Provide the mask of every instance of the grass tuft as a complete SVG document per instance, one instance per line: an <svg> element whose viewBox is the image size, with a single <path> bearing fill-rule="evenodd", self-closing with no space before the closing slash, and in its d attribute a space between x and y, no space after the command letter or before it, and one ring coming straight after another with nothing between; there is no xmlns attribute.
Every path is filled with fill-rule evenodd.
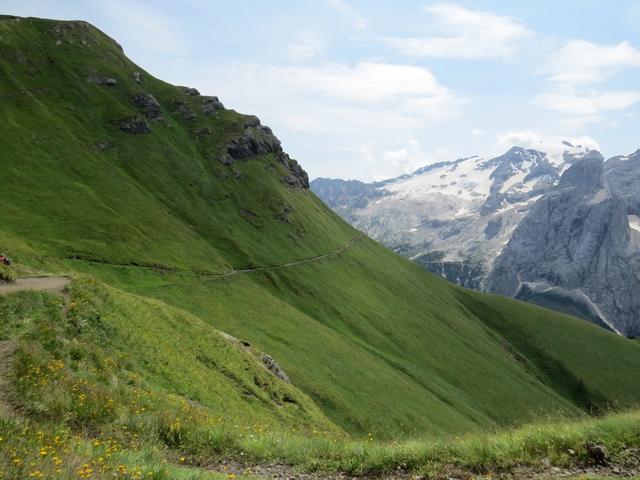
<svg viewBox="0 0 640 480"><path fill-rule="evenodd" d="M0 265L0 282L4 282L13 283L16 281L16 276L14 272L8 267L4 265Z"/></svg>

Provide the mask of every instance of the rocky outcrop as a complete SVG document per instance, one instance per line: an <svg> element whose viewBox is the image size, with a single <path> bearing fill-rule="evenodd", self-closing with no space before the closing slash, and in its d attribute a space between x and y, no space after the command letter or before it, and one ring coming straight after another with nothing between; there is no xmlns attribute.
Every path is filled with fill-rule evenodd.
<svg viewBox="0 0 640 480"><path fill-rule="evenodd" d="M287 383L291 383L289 378L279 365L271 356L264 353L260 353L260 358L264 366L277 377L286 382Z"/></svg>
<svg viewBox="0 0 640 480"><path fill-rule="evenodd" d="M377 184L373 183L366 183L355 180L347 180L323 178L318 178L313 181L313 190L328 206L337 211L346 207L350 209L364 208L374 199L384 195L384 191L379 189Z"/></svg>
<svg viewBox="0 0 640 480"><path fill-rule="evenodd" d="M558 171L550 162L544 153L531 149L526 149L519 147L512 147L509 151L498 157L489 160L483 164L483 168L493 168L490 178L492 181L489 194L480 211L481 215L485 216L496 211L506 203L522 202L534 196L554 183L559 177ZM528 182L532 180L542 180L535 183L532 188L524 192L514 189L505 189L505 185L520 172L525 162L530 164L522 182Z"/></svg>
<svg viewBox="0 0 640 480"><path fill-rule="evenodd" d="M178 87L188 96L198 96L200 95L199 91L195 88L182 86L183 87Z"/></svg>
<svg viewBox="0 0 640 480"><path fill-rule="evenodd" d="M269 127L262 126L258 118L254 116L248 116L244 123L244 133L227 144L224 156L231 157L226 159L226 163L232 163L237 160L244 160L256 156L272 153L281 152L282 150L280 142Z"/></svg>
<svg viewBox="0 0 640 480"><path fill-rule="evenodd" d="M214 115L217 111L224 110L224 106L215 95L210 97L202 97L202 103L201 107L202 111L205 115Z"/></svg>
<svg viewBox="0 0 640 480"><path fill-rule="evenodd" d="M102 76L92 73L86 77L87 82L103 86L114 86L118 84L118 81L114 78L110 77Z"/></svg>
<svg viewBox="0 0 640 480"><path fill-rule="evenodd" d="M241 340L227 333L220 331L219 334L229 342L236 345L241 349L249 353L258 359L264 368L280 379L287 383L291 383L290 379L274 358L269 355L254 348L248 340Z"/></svg>
<svg viewBox="0 0 640 480"><path fill-rule="evenodd" d="M457 262L452 261L440 260L433 258L439 252L432 252L431 254L423 255L414 258L414 261L425 268L429 271L463 287L477 290L481 288L481 283L483 276L483 266L471 259L465 259Z"/></svg>
<svg viewBox="0 0 640 480"><path fill-rule="evenodd" d="M261 125L260 120L254 116L247 116L243 126L244 130L242 134L228 143L219 159L223 165L231 165L237 161L243 161L253 157L269 154L273 154L276 160L289 174L282 177L282 181L293 188L309 189L308 175L297 162L284 152L280 142L269 127Z"/></svg>
<svg viewBox="0 0 640 480"><path fill-rule="evenodd" d="M120 130L125 133L135 135L140 135L147 134L151 132L151 127L148 121L145 117L139 116L134 116L130 117L127 117L120 120L117 123Z"/></svg>
<svg viewBox="0 0 640 480"><path fill-rule="evenodd" d="M638 235L629 228L629 202L612 183L606 181L603 157L595 151L568 169L563 175L556 189L539 199L515 230L508 244L496 261L485 286L489 291L532 301L587 318L597 323L602 323L618 333L633 336L640 334L640 325L637 321L640 310L640 295Z"/></svg>
<svg viewBox="0 0 640 480"><path fill-rule="evenodd" d="M175 109L174 114L180 115L184 119L188 121L192 121L197 118L197 114L192 110L186 100L180 98L176 98L173 102Z"/></svg>
<svg viewBox="0 0 640 480"><path fill-rule="evenodd" d="M160 121L164 120L161 109L161 106L157 99L151 94L147 93L142 93L132 97L132 103L144 114L147 119L151 120Z"/></svg>

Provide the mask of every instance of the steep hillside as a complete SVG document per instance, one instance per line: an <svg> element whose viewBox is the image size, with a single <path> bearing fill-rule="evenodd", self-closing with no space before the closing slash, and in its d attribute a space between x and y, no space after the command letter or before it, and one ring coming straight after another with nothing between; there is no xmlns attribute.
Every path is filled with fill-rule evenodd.
<svg viewBox="0 0 640 480"><path fill-rule="evenodd" d="M224 418L226 427L252 415L272 428L290 428L386 437L459 432L523 423L535 416L561 413L574 416L615 403L626 407L640 401L640 386L635 380L640 364L640 346L575 319L518 302L470 293L449 284L365 237L344 222L309 191L306 173L284 152L274 134L256 119L224 108L217 98L202 96L192 89L167 85L135 66L112 40L86 23L6 18L0 19L0 79L3 153L0 164L7 180L0 193L3 216L0 248L14 257L19 276L38 270L67 273L76 279L69 298L7 297L6 304L16 326L38 317L53 319L62 311L55 342L15 326L3 333L6 341L27 340L33 361L58 360L71 365L92 351L131 355L129 370L158 395L198 406ZM42 403L18 394L13 407L27 415L57 415L73 427L82 426L65 402ZM292 381L290 386L264 369L272 363L259 352L272 356ZM102 388L107 396L122 387L124 378L104 376ZM218 329L251 345L222 342ZM92 309L77 319L73 310L86 303ZM94 366L82 364L80 376L96 375ZM81 355L66 343L82 342ZM96 287L74 287L97 281Z"/></svg>

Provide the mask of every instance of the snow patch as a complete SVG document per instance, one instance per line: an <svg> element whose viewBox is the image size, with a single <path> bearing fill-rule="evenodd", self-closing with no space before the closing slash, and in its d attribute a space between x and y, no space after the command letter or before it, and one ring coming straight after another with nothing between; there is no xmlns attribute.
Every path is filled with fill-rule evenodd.
<svg viewBox="0 0 640 480"><path fill-rule="evenodd" d="M523 182L525 177L528 173L528 168L527 170L518 172L507 179L502 186L499 193L504 193L516 185Z"/></svg>
<svg viewBox="0 0 640 480"><path fill-rule="evenodd" d="M603 188L599 190L598 190L591 200L587 203L590 205L596 205L608 199L609 198L609 194L607 190Z"/></svg>
<svg viewBox="0 0 640 480"><path fill-rule="evenodd" d="M604 323L619 335L623 335L604 314L600 309L582 289L567 289L555 286L551 286L545 282L524 282L520 281L514 297L517 297L523 286L526 286L536 293L540 294L552 292L571 298L572 300L582 302L593 313Z"/></svg>
<svg viewBox="0 0 640 480"><path fill-rule="evenodd" d="M628 215L628 220L630 228L636 231L640 231L640 217L636 215Z"/></svg>

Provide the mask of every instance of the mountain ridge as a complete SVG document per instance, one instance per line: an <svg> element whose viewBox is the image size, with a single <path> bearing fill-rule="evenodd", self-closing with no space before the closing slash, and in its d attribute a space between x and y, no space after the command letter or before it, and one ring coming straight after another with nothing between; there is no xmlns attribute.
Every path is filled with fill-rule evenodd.
<svg viewBox="0 0 640 480"><path fill-rule="evenodd" d="M536 204L567 182L587 190L600 188L602 182L606 182L611 195L625 197L623 209L628 210L630 226L634 224L638 207L637 195L630 179L635 178L636 153L604 160L600 152L564 141L553 147L554 155L530 148L513 147L503 154L495 157L470 157L423 167L410 175L371 184L357 184L360 197L349 192L349 184L337 180L315 179L311 188L338 213L353 225L436 274L465 287L511 295L580 316L621 334L632 336L637 334L635 325L630 319L633 313L600 304L589 298L604 286L593 287L589 296L580 290L575 282L545 280L551 273L535 275L522 283L526 288L521 291L516 288L520 283L513 278L500 280L500 272L505 269L497 263L510 244L513 235L522 223L531 216ZM593 168L603 172L571 179L571 175L581 175L582 170L573 167L592 161ZM632 310L628 288L621 288L618 294L609 293ZM538 251L545 250L545 243L541 237L537 244L528 244L528 249ZM557 255L565 246L562 238L554 237L559 249ZM558 260L556 268L572 259ZM619 229L619 235L625 237L624 229ZM546 288L547 294L540 293Z"/></svg>

